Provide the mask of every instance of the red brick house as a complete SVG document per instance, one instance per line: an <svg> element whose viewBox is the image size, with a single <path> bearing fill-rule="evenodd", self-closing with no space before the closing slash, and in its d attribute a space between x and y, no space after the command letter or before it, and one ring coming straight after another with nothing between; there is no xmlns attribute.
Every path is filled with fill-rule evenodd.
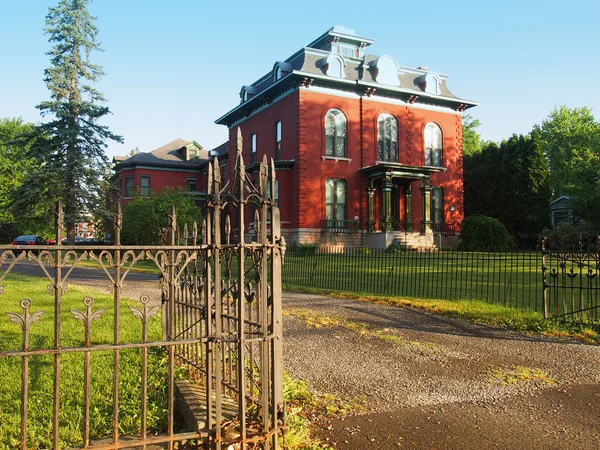
<svg viewBox="0 0 600 450"><path fill-rule="evenodd" d="M141 152L129 157L115 156L113 160L115 173L112 179L119 192L122 204L126 204L137 194L148 198L151 191L160 192L166 187L183 187L201 199L204 189L204 174L210 156L221 154L226 148L225 144L213 150L207 150L195 141L186 141L182 139L177 139L151 152L145 153Z"/></svg>
<svg viewBox="0 0 600 450"><path fill-rule="evenodd" d="M373 56L365 51L374 41L356 35L354 31L337 25L284 61L277 61L268 73L254 83L241 87L241 103L215 121L229 128L229 154L226 173L233 171L237 127L242 131L244 158L250 172L265 155L274 159L277 172L283 234L288 241L337 243L385 247L395 240L422 240L426 245L432 242L434 233L456 234L463 219L462 112L478 103L460 98L449 92L446 76L421 67L414 69L400 66L392 56Z"/></svg>

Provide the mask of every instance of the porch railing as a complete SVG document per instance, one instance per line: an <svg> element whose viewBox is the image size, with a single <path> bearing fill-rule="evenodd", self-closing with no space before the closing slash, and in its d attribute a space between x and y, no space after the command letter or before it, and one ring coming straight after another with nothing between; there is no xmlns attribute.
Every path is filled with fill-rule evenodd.
<svg viewBox="0 0 600 450"><path fill-rule="evenodd" d="M359 220L345 220L331 219L327 219L323 221L323 231L333 233L357 233L359 228Z"/></svg>

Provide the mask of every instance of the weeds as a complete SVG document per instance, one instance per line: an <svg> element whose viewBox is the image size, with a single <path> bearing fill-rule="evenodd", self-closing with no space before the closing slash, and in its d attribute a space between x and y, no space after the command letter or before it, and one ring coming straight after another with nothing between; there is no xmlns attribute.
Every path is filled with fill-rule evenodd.
<svg viewBox="0 0 600 450"><path fill-rule="evenodd" d="M331 395L317 395L310 392L305 381L293 379L289 374L284 374L284 398L287 410L287 431L283 440L284 448L288 450L316 450L324 447L310 435L310 424L328 418L338 418L350 414L355 414L366 412L367 402L364 396L348 399L344 399Z"/></svg>
<svg viewBox="0 0 600 450"><path fill-rule="evenodd" d="M530 368L523 366L516 366L501 366L492 368L486 371L485 375L489 383L498 385L519 387L530 383L535 384L549 385L556 384L556 380L549 376L549 374L543 370L538 368Z"/></svg>

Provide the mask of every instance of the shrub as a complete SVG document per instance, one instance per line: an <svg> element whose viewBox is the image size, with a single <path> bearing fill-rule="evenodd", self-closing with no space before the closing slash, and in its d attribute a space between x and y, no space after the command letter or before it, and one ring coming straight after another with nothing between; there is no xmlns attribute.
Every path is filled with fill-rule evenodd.
<svg viewBox="0 0 600 450"><path fill-rule="evenodd" d="M122 243L130 245L156 245L161 243L162 231L167 228L171 205L175 206L177 218L177 226L181 231L186 223L191 226L195 220L200 228L202 218L200 209L195 203L194 199L188 195L182 188L166 188L159 194L152 192L150 198L136 197L124 207L123 216L123 227L121 237Z"/></svg>
<svg viewBox="0 0 600 450"><path fill-rule="evenodd" d="M465 218L461 225L461 236L462 240L459 249L469 251L503 251L512 250L514 247L513 239L501 222L496 219L486 216L478 214Z"/></svg>
<svg viewBox="0 0 600 450"><path fill-rule="evenodd" d="M552 230L547 230L542 234L547 238L546 243L546 249L558 250L583 251L589 250L597 251L597 242L600 230L597 225L586 222L576 224L568 223L560 223Z"/></svg>
<svg viewBox="0 0 600 450"><path fill-rule="evenodd" d="M407 247L402 245L397 242L392 242L384 251L387 253L403 253L407 251Z"/></svg>
<svg viewBox="0 0 600 450"><path fill-rule="evenodd" d="M314 244L306 243L298 243L294 241L287 245L287 250L291 255L304 257L307 256L311 256L315 255L318 249L318 245L313 243Z"/></svg>

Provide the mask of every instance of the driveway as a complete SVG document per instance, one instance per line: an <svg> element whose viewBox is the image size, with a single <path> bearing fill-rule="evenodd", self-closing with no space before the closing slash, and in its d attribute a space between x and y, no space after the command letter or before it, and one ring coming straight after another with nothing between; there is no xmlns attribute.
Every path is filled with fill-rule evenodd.
<svg viewBox="0 0 600 450"><path fill-rule="evenodd" d="M284 323L284 353L286 369L295 377L305 379L312 390L348 398L366 396L368 413L315 424L315 432L327 445L341 449L537 449L600 449L600 347L530 335L449 318L415 309L374 304L352 300L286 293L283 304L287 313Z"/></svg>

